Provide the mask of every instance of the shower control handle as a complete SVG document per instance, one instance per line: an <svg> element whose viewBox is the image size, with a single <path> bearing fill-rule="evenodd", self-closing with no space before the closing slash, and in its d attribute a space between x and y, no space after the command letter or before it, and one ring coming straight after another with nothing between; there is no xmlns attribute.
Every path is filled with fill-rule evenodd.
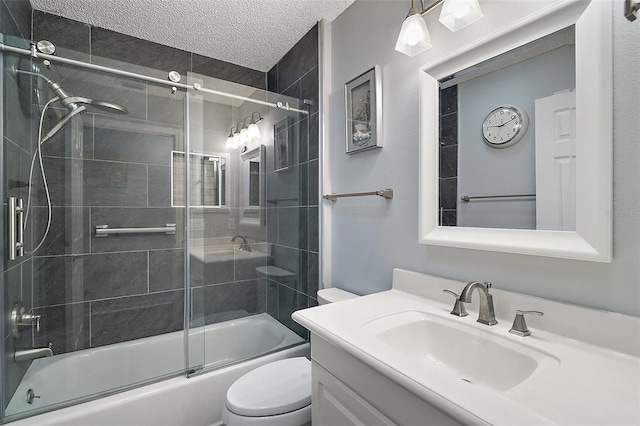
<svg viewBox="0 0 640 426"><path fill-rule="evenodd" d="M37 332L40 332L41 315L36 315L26 312L23 302L20 301L15 303L10 315L10 325L11 333L14 338L19 338L20 332L26 328L35 326Z"/></svg>

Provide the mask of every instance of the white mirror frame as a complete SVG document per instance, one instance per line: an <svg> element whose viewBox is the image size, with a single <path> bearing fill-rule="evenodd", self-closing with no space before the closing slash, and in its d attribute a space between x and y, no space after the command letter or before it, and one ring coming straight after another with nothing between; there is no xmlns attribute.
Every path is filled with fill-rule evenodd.
<svg viewBox="0 0 640 426"><path fill-rule="evenodd" d="M465 45L450 55L420 68L420 111L419 242L423 244L592 261L610 262L612 257L612 20L612 6L610 1L594 0L590 3L579 0L558 2L498 32ZM438 226L439 124L439 79L575 23L576 81L577 108L576 115L577 156L576 181L576 231L556 231Z"/></svg>

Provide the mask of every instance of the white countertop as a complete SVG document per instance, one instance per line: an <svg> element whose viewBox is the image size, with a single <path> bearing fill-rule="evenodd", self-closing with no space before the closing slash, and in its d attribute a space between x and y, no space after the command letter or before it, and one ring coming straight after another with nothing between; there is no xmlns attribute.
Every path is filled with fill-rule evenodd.
<svg viewBox="0 0 640 426"><path fill-rule="evenodd" d="M599 311L491 288L499 324L491 327L477 323L478 296L474 295L467 307L470 316L462 318L449 315L454 298L441 292L445 288L460 293L465 283L394 269L393 290L294 312L293 319L317 335L343 349L420 397L465 423L522 424L640 424L640 318ZM381 340L373 333L369 332L370 324L383 318L406 312L430 316L448 327L494 343L511 351L526 353L537 361L537 369L523 381L508 389L497 389L464 381L443 362L436 362L432 359L419 359ZM520 337L509 333L516 309L544 311L545 317L526 317L532 336ZM468 357L480 356L470 346Z"/></svg>

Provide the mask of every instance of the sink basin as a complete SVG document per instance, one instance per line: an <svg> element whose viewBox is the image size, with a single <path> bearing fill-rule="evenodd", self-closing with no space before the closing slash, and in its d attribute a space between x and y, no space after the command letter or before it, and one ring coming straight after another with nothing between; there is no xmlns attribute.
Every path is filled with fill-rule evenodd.
<svg viewBox="0 0 640 426"><path fill-rule="evenodd" d="M470 324L458 323L469 319L461 319L453 321L423 312L415 311L406 311L375 319L363 325L365 331L401 353L417 364L416 369L421 364L428 363L453 374L463 381L488 387L498 391L505 391L516 386L524 381L535 372L539 365L539 360L542 354L530 350L501 337L478 328L475 323Z"/></svg>

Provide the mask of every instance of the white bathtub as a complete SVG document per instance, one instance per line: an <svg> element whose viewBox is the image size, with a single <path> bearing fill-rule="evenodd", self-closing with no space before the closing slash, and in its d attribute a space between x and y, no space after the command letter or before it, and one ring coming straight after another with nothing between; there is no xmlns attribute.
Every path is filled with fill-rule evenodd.
<svg viewBox="0 0 640 426"><path fill-rule="evenodd" d="M35 360L29 368L6 410L6 417L110 391L174 372L182 371L184 367L183 331ZM252 369L271 361L294 356L308 356L308 345L301 345L252 360L201 374L190 378L176 377L109 396L17 421L13 425L182 425L210 425L219 423L226 390L239 377ZM301 338L266 313L210 325L192 330L190 338L190 351L191 365L204 363L206 368L215 367L303 342ZM29 388L39 397L30 406L25 397Z"/></svg>

